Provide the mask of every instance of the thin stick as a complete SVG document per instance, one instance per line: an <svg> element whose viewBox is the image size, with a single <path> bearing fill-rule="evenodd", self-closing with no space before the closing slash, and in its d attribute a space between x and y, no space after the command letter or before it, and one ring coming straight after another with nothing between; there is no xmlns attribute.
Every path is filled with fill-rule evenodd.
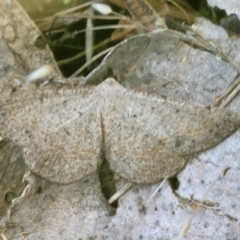
<svg viewBox="0 0 240 240"><path fill-rule="evenodd" d="M1 231L0 235L3 240L8 240L4 233L2 232Z"/></svg>
<svg viewBox="0 0 240 240"><path fill-rule="evenodd" d="M228 96L231 94L232 98L230 99L233 99L233 97L231 93L231 92L234 92L235 93L234 97L237 93L238 92L234 89L238 89L239 88L240 80L240 76L238 73L237 78L236 77L230 85L229 85L227 89L226 89L216 98L215 99L212 103L211 106L213 107L219 105L222 107L225 107L230 101L225 99L223 102L224 97L225 98L229 99L228 98ZM227 103L224 102L227 101Z"/></svg>
<svg viewBox="0 0 240 240"><path fill-rule="evenodd" d="M68 78L71 78L76 77L79 73L83 71L86 67L100 57L113 49L113 47L111 47L107 49L94 56L94 57L87 62L79 69Z"/></svg>
<svg viewBox="0 0 240 240"><path fill-rule="evenodd" d="M164 179L160 184L158 188L153 192L148 201L148 204L151 200L162 187L164 185L168 178L164 178Z"/></svg>
<svg viewBox="0 0 240 240"><path fill-rule="evenodd" d="M132 183L128 183L126 184L111 197L108 201L109 204L112 204L114 202L122 195L132 187L133 185Z"/></svg>
<svg viewBox="0 0 240 240"><path fill-rule="evenodd" d="M193 217L194 216L190 216L185 222L181 229L180 234L179 233L178 239L180 239L184 237L184 235L185 237L190 227Z"/></svg>
<svg viewBox="0 0 240 240"><path fill-rule="evenodd" d="M240 91L240 83L227 97L224 101L220 106L221 107L226 107L236 96Z"/></svg>

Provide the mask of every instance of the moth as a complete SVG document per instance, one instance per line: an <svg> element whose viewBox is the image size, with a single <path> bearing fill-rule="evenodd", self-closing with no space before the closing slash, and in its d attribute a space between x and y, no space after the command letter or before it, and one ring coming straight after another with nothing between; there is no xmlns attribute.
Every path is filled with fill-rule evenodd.
<svg viewBox="0 0 240 240"><path fill-rule="evenodd" d="M20 89L13 91L7 88L0 88L0 136L11 139L17 144L22 145L26 165L35 173L53 182L70 183L83 178L99 169L104 157L109 163L111 169L122 177L134 183L150 183L175 175L182 170L189 160L196 154L213 147L229 136L240 127L240 113L233 110L207 107L178 100L158 97L126 89L111 78L109 78L98 86L86 87L65 87L60 89L52 88Z"/></svg>

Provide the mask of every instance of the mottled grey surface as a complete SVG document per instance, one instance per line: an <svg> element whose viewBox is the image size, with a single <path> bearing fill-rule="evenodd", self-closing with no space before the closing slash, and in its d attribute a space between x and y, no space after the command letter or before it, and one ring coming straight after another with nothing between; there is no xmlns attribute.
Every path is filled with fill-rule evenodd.
<svg viewBox="0 0 240 240"><path fill-rule="evenodd" d="M56 64L52 53L46 44L46 40L37 27L22 8L18 1L13 0L7 1L0 1L0 13L1 17L0 26L0 50L1 54L0 69L0 85L10 85L16 87L24 84L26 80L24 77L32 71L45 64L52 64L53 68L51 74L44 78L45 81L51 78L55 78L59 75L60 77L60 72ZM39 47L39 42L43 43Z"/></svg>
<svg viewBox="0 0 240 240"><path fill-rule="evenodd" d="M112 68L114 75L118 76L118 80L124 87L136 89L147 92L199 103L206 105L211 103L216 96L221 93L222 89L227 87L229 83L233 80L237 73L236 69L230 64L206 49L193 48L194 45L190 36L168 30L163 32L155 32L148 35L138 35L124 41L119 44L109 53L98 67L86 77L86 83L91 84L98 84L106 73L108 68ZM237 61L239 60L239 43L238 39L228 37L225 31L221 28L203 20L198 22L197 29L210 33L210 37L215 36L213 40L217 41L216 46L221 46L223 51ZM120 63L118 59L121 59Z"/></svg>
<svg viewBox="0 0 240 240"><path fill-rule="evenodd" d="M207 0L208 4L212 7L217 7L221 9L224 9L227 13L229 15L233 13L236 13L240 18L240 2L237 0L227 0L229 1L221 0Z"/></svg>
<svg viewBox="0 0 240 240"><path fill-rule="evenodd" d="M240 199L240 145L240 130L215 147L198 155L192 159L178 176L180 187L178 191L180 198L174 194L168 184L164 185L149 202L149 198L160 184L135 184L129 191L118 200L116 215L110 216L110 210L100 190L99 179L95 173L79 181L69 184L50 183L42 178L40 184L42 190L30 198L24 200L20 208L13 212L5 233L7 239L26 239L30 240L41 239L47 240L58 239L67 240L71 239L126 240L157 240L162 239L169 240L178 239L182 228L188 222L189 226L184 239L192 240L239 239L240 233L239 221L240 211L239 203ZM225 89L237 73L231 65L210 53L193 47L180 41L172 41L168 38L161 39L156 37L155 42L145 58L140 38L136 40L134 45L125 50L121 49L125 54L114 59L109 59L108 63L115 63L114 74L122 76L127 75L128 81L123 83L127 86L162 94L176 98L201 103L207 106L213 99ZM5 145L5 140L0 143L0 193L0 199L1 207L10 206L9 202L4 202L4 196L6 192L12 192L17 196L21 191L22 184L20 180L25 168L19 149L11 142ZM218 34L221 29L209 23L202 28L215 35L216 43L220 46L239 63L239 40L235 38L222 39ZM238 95L231 104L231 108L240 109L240 99ZM130 51L132 48L141 52L139 61L134 62L135 53ZM122 178L116 185L117 189L127 182ZM102 79L101 73L95 73L96 78ZM13 2L13 0L4 0L0 2ZM6 73L2 72L6 80ZM16 12L15 17L20 16ZM150 51L154 53L152 57ZM109 68L106 63L105 68Z"/></svg>

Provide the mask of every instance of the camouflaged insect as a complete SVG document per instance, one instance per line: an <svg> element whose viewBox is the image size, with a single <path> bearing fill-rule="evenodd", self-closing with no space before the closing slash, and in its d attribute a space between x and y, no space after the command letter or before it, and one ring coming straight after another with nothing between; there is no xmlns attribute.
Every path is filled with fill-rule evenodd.
<svg viewBox="0 0 240 240"><path fill-rule="evenodd" d="M214 146L230 135L240 127L240 113L227 109L211 108L170 99L165 99L126 89L119 85L114 79L110 78L95 87L81 87L56 89L52 88L44 88L27 90L21 89L14 91L4 88L0 89L0 136L9 138L22 146L26 164L32 171L51 181L62 183L69 183L80 179L98 170L102 162L103 152L112 170L132 182L139 183L150 183L177 174L195 154L201 152Z"/></svg>

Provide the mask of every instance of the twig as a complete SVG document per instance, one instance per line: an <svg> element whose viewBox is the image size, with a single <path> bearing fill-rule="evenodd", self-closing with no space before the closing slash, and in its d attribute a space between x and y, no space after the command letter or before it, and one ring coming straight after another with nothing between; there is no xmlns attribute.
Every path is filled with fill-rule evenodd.
<svg viewBox="0 0 240 240"><path fill-rule="evenodd" d="M14 211L18 210L21 205L25 199L29 198L34 192L36 185L37 180L35 176L32 174L30 170L27 170L23 177L23 181L26 181L27 183L27 184L22 191L19 196L12 200L12 201L11 205L3 219L2 219L0 227L0 236L1 236L3 240L7 240L6 236L4 234L5 230L6 230L10 220L10 217Z"/></svg>
<svg viewBox="0 0 240 240"><path fill-rule="evenodd" d="M164 178L164 179L160 184L158 188L153 192L148 201L149 203L151 200L162 187L164 185L168 178Z"/></svg>
<svg viewBox="0 0 240 240"><path fill-rule="evenodd" d="M111 47L107 49L94 56L93 58L88 61L79 69L68 78L72 78L75 77L81 72L88 66L97 59L103 55L107 53L113 49L113 47Z"/></svg>
<svg viewBox="0 0 240 240"><path fill-rule="evenodd" d="M128 183L126 184L111 197L108 201L109 204L111 204L115 201L122 195L132 187L133 185L132 183Z"/></svg>
<svg viewBox="0 0 240 240"><path fill-rule="evenodd" d="M124 2L127 8L130 13L137 21L139 23L143 26L144 30L149 31L159 28L162 28L167 29L164 18L159 16L156 12L146 0L124 0Z"/></svg>
<svg viewBox="0 0 240 240"><path fill-rule="evenodd" d="M237 74L237 76L233 81L219 96L215 98L211 105L212 107L217 106L226 107L229 103L236 95L239 92L240 88L240 74ZM224 99L225 97L225 101Z"/></svg>

